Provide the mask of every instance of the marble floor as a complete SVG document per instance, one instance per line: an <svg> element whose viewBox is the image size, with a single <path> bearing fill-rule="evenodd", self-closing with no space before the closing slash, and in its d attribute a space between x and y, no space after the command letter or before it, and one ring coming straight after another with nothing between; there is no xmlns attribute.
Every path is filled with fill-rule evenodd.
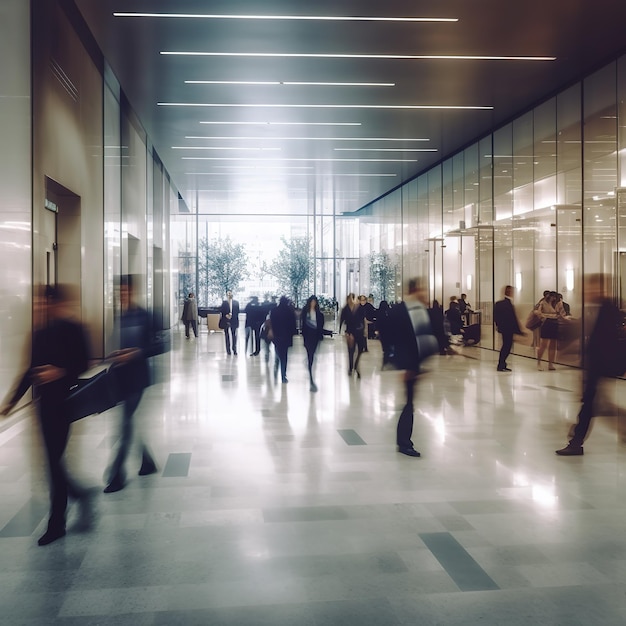
<svg viewBox="0 0 626 626"><path fill-rule="evenodd" d="M277 383L263 356L226 356L221 334L208 334L205 326L199 338L188 340L175 329L172 352L158 357L158 381L144 395L136 420L159 462L159 474L139 478L137 453L129 460L129 484L119 493L102 494L103 474L115 442L119 408L75 423L67 455L68 469L86 484L97 487L95 526L79 533L75 507L69 511L67 536L48 546L38 548L36 540L45 528L48 501L45 467L38 431L29 407L0 424L0 625L202 624L248 626L547 624L590 625L626 623L626 446L623 438L626 381L607 381L595 425L582 457L558 458L553 451L564 444L580 403L580 371L567 368L538 372L532 360L511 357L512 374L495 372L496 353L476 347L461 349L458 355L433 358L419 383L413 440L422 458L401 456L394 446L396 420L404 400L399 372L381 371L380 345L374 340L362 360L361 379L348 378L345 346L339 337L322 342L316 360L317 393L310 393L303 346L299 337L289 355L288 384Z"/></svg>

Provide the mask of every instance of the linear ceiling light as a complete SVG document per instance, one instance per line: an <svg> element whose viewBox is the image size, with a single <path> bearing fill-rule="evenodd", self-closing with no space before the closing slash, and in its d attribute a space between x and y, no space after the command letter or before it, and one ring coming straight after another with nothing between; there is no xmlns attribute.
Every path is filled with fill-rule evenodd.
<svg viewBox="0 0 626 626"><path fill-rule="evenodd" d="M407 141L426 142L431 140L427 138L397 138L375 137L272 137L273 140L301 140L340 141L389 141L393 142L400 141ZM222 140L264 140L269 139L266 137L256 136L247 136L243 137L233 136L185 136L185 139L199 139Z"/></svg>
<svg viewBox="0 0 626 626"><path fill-rule="evenodd" d="M514 56L492 55L412 55L390 54L349 54L327 53L272 53L250 52L225 52L179 51L161 51L160 55L183 56L245 57L286 58L326 58L349 59L381 59L404 60L474 60L517 61L553 61L557 58L553 56Z"/></svg>
<svg viewBox="0 0 626 626"><path fill-rule="evenodd" d="M274 86L277 85L302 86L351 86L362 87L394 87L395 83L359 82L306 82L284 81L237 81L215 80L185 80L184 84L211 84L234 85Z"/></svg>
<svg viewBox="0 0 626 626"><path fill-rule="evenodd" d="M249 151L280 151L282 148L274 147L269 148L249 147L241 147L231 146L227 147L219 146L171 146L171 149L182 150L226 150Z"/></svg>
<svg viewBox="0 0 626 626"><path fill-rule="evenodd" d="M292 20L315 21L359 21L392 22L458 22L458 18L430 17L388 17L366 16L318 16L296 15L245 15L223 14L202 14L180 13L133 12L114 12L112 16L119 17L145 17L168 18L207 19L252 20Z"/></svg>
<svg viewBox="0 0 626 626"><path fill-rule="evenodd" d="M414 159L386 159L334 158L271 158L270 161L293 161L316 162L325 162L329 161L340 162L410 162L418 162ZM184 160L206 160L229 161L243 161L252 159L254 157L180 157Z"/></svg>
<svg viewBox="0 0 626 626"><path fill-rule="evenodd" d="M262 104L240 103L210 103L158 102L157 106L186 107L210 107L214 108L219 107L244 108L316 108L339 109L383 109L406 110L493 110L494 106L440 105L375 105L353 104Z"/></svg>
<svg viewBox="0 0 626 626"><path fill-rule="evenodd" d="M383 152L381 151L390 152L437 152L437 149L433 148L334 148L335 151L352 151L361 152L365 151L376 152Z"/></svg>
<svg viewBox="0 0 626 626"><path fill-rule="evenodd" d="M216 125L253 125L272 126L276 125L295 126L360 126L363 124L356 122L280 122L258 121L200 121L199 124Z"/></svg>

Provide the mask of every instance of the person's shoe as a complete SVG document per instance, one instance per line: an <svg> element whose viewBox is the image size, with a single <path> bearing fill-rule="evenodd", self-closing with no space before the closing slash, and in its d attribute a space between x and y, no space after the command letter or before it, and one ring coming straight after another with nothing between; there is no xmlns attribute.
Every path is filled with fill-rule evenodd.
<svg viewBox="0 0 626 626"><path fill-rule="evenodd" d="M570 444L560 450L556 450L556 454L562 456L581 456L585 453L582 446L576 446Z"/></svg>
<svg viewBox="0 0 626 626"><path fill-rule="evenodd" d="M233 352L234 356L237 356L238 355L237 351L235 351Z"/></svg>
<svg viewBox="0 0 626 626"><path fill-rule="evenodd" d="M125 483L123 479L119 477L114 477L109 483L103 490L104 493L113 493L119 491L123 489L125 485Z"/></svg>
<svg viewBox="0 0 626 626"><path fill-rule="evenodd" d="M544 371L544 369L541 363L539 362L537 366L537 370L540 371Z"/></svg>
<svg viewBox="0 0 626 626"><path fill-rule="evenodd" d="M549 365L548 370L552 371L556 370L556 367L553 365Z"/></svg>
<svg viewBox="0 0 626 626"><path fill-rule="evenodd" d="M398 450L399 453L412 457L421 457L420 453L413 448L403 448L399 447Z"/></svg>
<svg viewBox="0 0 626 626"><path fill-rule="evenodd" d="M318 390L318 388L315 383L311 383L310 386L310 391L313 392L317 392Z"/></svg>
<svg viewBox="0 0 626 626"><path fill-rule="evenodd" d="M362 378L361 377L360 372L358 369L353 370L355 371L357 378L358 379Z"/></svg>
<svg viewBox="0 0 626 626"><path fill-rule="evenodd" d="M144 476L156 473L158 469L154 461L150 460L143 461L138 473L139 476Z"/></svg>
<svg viewBox="0 0 626 626"><path fill-rule="evenodd" d="M512 370L510 368L506 367L499 367L498 366L497 371L502 372L511 372Z"/></svg>
<svg viewBox="0 0 626 626"><path fill-rule="evenodd" d="M353 370L351 369L349 369L348 374L349 376L353 376L352 375Z"/></svg>
<svg viewBox="0 0 626 626"><path fill-rule="evenodd" d="M47 545L65 536L66 532L65 528L60 528L56 529L52 528L48 528L48 529L38 540L38 545L43 546Z"/></svg>
<svg viewBox="0 0 626 626"><path fill-rule="evenodd" d="M288 379L286 377L282 377L282 383L288 383Z"/></svg>
<svg viewBox="0 0 626 626"><path fill-rule="evenodd" d="M231 354L231 352L229 351L227 351L227 355L230 356Z"/></svg>

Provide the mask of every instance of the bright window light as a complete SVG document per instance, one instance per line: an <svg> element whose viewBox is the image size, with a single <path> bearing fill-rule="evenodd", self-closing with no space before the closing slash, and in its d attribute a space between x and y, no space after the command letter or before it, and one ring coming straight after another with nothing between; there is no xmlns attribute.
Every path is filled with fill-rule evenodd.
<svg viewBox="0 0 626 626"><path fill-rule="evenodd" d="M569 268L565 270L566 284L566 288L568 292L570 292L574 290L574 270L573 268Z"/></svg>
<svg viewBox="0 0 626 626"><path fill-rule="evenodd" d="M226 150L249 151L280 151L282 148L274 147L269 148L249 147L235 147L231 146L227 147L215 146L172 146L171 149L178 150Z"/></svg>
<svg viewBox="0 0 626 626"><path fill-rule="evenodd" d="M431 148L334 148L335 151L354 151L361 152L365 151L376 152L437 152L437 149Z"/></svg>

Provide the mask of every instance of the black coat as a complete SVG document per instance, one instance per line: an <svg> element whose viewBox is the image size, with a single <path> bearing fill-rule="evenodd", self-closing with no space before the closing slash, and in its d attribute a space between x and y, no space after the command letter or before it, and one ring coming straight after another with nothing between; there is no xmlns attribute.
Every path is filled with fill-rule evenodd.
<svg viewBox="0 0 626 626"><path fill-rule="evenodd" d="M516 315L514 306L510 298L505 298L495 303L494 310L494 319L498 332L502 334L523 334L520 328L518 319Z"/></svg>
<svg viewBox="0 0 626 626"><path fill-rule="evenodd" d="M295 311L287 304L285 305L279 305L270 312L270 319L272 327L273 337L274 344L280 347L291 347L293 344L293 336L297 333Z"/></svg>
<svg viewBox="0 0 626 626"><path fill-rule="evenodd" d="M219 328L225 328L229 326L235 329L239 327L239 320L240 306L238 301L233 299L232 302L232 316L229 321L225 316L231 312L228 300L224 300L220 308L220 312L221 316L219 322Z"/></svg>
<svg viewBox="0 0 626 626"><path fill-rule="evenodd" d="M322 341L324 334L324 317L320 310L316 311L316 327L314 328L308 325L306 321L307 312L303 310L301 316L302 333L305 345L308 345L314 342Z"/></svg>

